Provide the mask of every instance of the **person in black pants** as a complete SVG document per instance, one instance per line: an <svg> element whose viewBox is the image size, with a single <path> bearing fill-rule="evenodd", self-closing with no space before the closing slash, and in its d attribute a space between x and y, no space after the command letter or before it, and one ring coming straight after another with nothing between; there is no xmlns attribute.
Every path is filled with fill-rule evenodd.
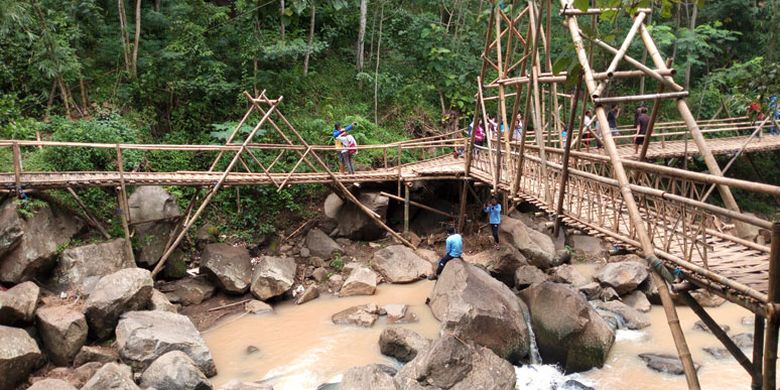
<svg viewBox="0 0 780 390"><path fill-rule="evenodd" d="M483 211L489 215L489 222L491 226L492 234L494 239L495 245L495 249L500 249L499 238L499 228L501 220L501 204L497 203L497 199L495 196L491 196L489 203L485 207Z"/></svg>

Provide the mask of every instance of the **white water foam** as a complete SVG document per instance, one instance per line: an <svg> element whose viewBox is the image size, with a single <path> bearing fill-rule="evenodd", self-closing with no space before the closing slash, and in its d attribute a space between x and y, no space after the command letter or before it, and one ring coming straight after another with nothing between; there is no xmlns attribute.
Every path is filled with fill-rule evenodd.
<svg viewBox="0 0 780 390"><path fill-rule="evenodd" d="M629 341L640 342L649 340L650 336L647 332L638 330L619 329L616 331L615 340L616 342L621 341Z"/></svg>
<svg viewBox="0 0 780 390"><path fill-rule="evenodd" d="M566 375L555 365L540 365L533 365L515 366L515 370L517 379L516 386L516 390L537 390L564 389L563 385L567 380L575 380L587 386L593 386L592 382L575 373L575 374Z"/></svg>

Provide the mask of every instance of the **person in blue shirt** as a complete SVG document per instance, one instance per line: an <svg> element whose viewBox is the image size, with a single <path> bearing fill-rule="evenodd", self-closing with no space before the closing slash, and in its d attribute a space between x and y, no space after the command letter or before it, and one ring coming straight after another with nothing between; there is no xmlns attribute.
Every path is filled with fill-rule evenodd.
<svg viewBox="0 0 780 390"><path fill-rule="evenodd" d="M495 248L498 249L500 248L499 241L499 227L501 220L501 205L497 201L496 196L491 196L490 202L486 206L483 211L489 215L489 222L491 226L492 233L495 243Z"/></svg>
<svg viewBox="0 0 780 390"><path fill-rule="evenodd" d="M335 146L338 151L339 173L345 173L345 165L346 167L345 158L342 152L344 148L340 139L339 139L342 135L342 133L345 133L351 130L356 124L354 123L350 124L345 127L342 127L341 123L337 122L334 124L334 128L332 132L332 137L334 141Z"/></svg>
<svg viewBox="0 0 780 390"><path fill-rule="evenodd" d="M778 128L778 121L780 121L780 105L778 101L778 96L772 95L769 99L769 112L771 123L769 130L769 134L775 136L780 135L780 128Z"/></svg>
<svg viewBox="0 0 780 390"><path fill-rule="evenodd" d="M437 278L443 270L447 262L455 258L462 258L463 244L462 236L456 233L454 226L448 226L446 230L448 234L445 245L445 254L439 261L435 276L433 276L429 279L433 280Z"/></svg>

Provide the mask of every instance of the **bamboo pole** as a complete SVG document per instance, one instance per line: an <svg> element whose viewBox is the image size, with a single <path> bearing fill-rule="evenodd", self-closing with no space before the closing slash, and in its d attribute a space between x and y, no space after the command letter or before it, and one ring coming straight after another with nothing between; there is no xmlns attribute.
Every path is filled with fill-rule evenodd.
<svg viewBox="0 0 780 390"><path fill-rule="evenodd" d="M74 199L74 200L84 213L86 218L90 223L93 226L98 230L105 239L110 239L111 237L104 228L99 222L89 211L89 210L75 191L70 187L66 187L67 190Z"/></svg>
<svg viewBox="0 0 780 390"><path fill-rule="evenodd" d="M215 194L221 187L228 175L235 165L241 154L246 148L249 143L260 128L270 117L282 99L281 96L276 103L272 104L255 127L246 138L241 147L221 175L219 179L209 191L204 199L194 214L182 227L176 238L163 254L152 271L152 277L156 276L161 270L167 260L184 237L194 221L200 216Z"/></svg>
<svg viewBox="0 0 780 390"><path fill-rule="evenodd" d="M578 79L573 102L568 120L567 134L562 162L562 169L559 194L557 202L556 213L556 217L553 232L553 237L558 237L559 233L560 225L562 221L564 200L569 173L569 163L570 153L573 135L574 118L576 114L577 103L579 99L582 87L582 76L580 75Z"/></svg>
<svg viewBox="0 0 780 390"><path fill-rule="evenodd" d="M408 234L409 232L410 204L410 185L404 185L405 189L404 204L404 219L403 230L404 234Z"/></svg>
<svg viewBox="0 0 780 390"><path fill-rule="evenodd" d="M116 189L118 208L119 206L120 219L123 230L125 240L125 244L124 246L127 258L131 260L133 264L135 261L134 252L133 252L129 225L126 211L127 205L124 200L122 193L121 187L117 187Z"/></svg>
<svg viewBox="0 0 780 390"><path fill-rule="evenodd" d="M630 184L610 131L603 131L602 135L604 142L604 146L611 160L614 176L618 180L621 194L626 206L629 216L646 258L654 257L655 249L648 233L629 185ZM684 337L675 308L666 284L657 273L653 273L651 277L659 292L661 299L677 350L685 372L688 385L690 389L699 389L700 387L691 355ZM580 63L583 68L587 88L592 95L597 87L592 75L592 71L583 46L576 18L567 15L566 20L577 54ZM603 106L596 106L596 116L602 129L609 129L608 121ZM561 7L565 9L568 5L567 0L561 0Z"/></svg>
<svg viewBox="0 0 780 390"><path fill-rule="evenodd" d="M778 340L778 326L780 326L780 321L776 307L780 300L780 212L775 217L775 222L772 227L772 234L771 249L769 261L768 288L767 298L768 297L766 320L767 319L765 331L763 365L763 390L776 389L776 371Z"/></svg>
<svg viewBox="0 0 780 390"><path fill-rule="evenodd" d="M612 74L616 71L619 64L623 57L626 53L644 20L646 15L644 12L640 12L634 17L634 22L632 26L618 51L610 63L606 71L608 78L599 84L595 92L592 96L596 98L600 97L604 90L610 80Z"/></svg>
<svg viewBox="0 0 780 390"><path fill-rule="evenodd" d="M687 97L690 94L686 91L681 91L679 92L671 92L652 94L638 95L624 96L606 97L594 98L594 102L597 104L605 104L620 103L642 101L660 99L678 99Z"/></svg>
<svg viewBox="0 0 780 390"><path fill-rule="evenodd" d="M15 185L15 189L17 193L17 196L22 197L21 182L22 165L20 148L18 142L13 142L12 147L13 159L14 173Z"/></svg>
<svg viewBox="0 0 780 390"><path fill-rule="evenodd" d="M542 14L536 8L533 2L529 0L529 5L530 9L529 14L530 24L535 27L532 30L532 38L533 40L531 68L533 105L533 113L534 129L536 136L537 144L539 147L539 155L543 162L546 161L546 157L545 148L546 148L544 135L542 131L543 126L541 116L542 115L539 91L539 84L537 80L540 68L538 58L538 42L541 29L541 21L536 17ZM549 202L552 200L549 191L549 187L546 181L543 182L545 198L545 202ZM541 164L541 171L542 177L547 177L546 164Z"/></svg>
<svg viewBox="0 0 780 390"><path fill-rule="evenodd" d="M128 201L125 182L124 175L124 169L123 156L121 147L117 144L116 149L117 156L116 158L119 175L120 181L120 186L121 190L120 195L122 198L123 204L126 206L128 205ZM128 222L131 220L130 216L129 207L122 207L124 212L125 212L125 216Z"/></svg>
<svg viewBox="0 0 780 390"><path fill-rule="evenodd" d="M758 314L755 314L754 319L754 326L753 357L752 361L754 370L752 374L751 388L754 390L761 390L763 379L762 380L763 357L765 322L764 317Z"/></svg>
<svg viewBox="0 0 780 390"><path fill-rule="evenodd" d="M493 155L492 140L491 142L492 135L488 131L488 123L486 111L482 92L482 88L481 83L478 87L478 100L480 104L481 111L483 122L484 129L488 147L489 166L491 171L491 175L494 179L493 184L492 182L494 194L497 191L498 185L497 181L495 179L497 177L492 170L493 170L493 162L494 160ZM476 129L476 122L475 127Z"/></svg>
<svg viewBox="0 0 780 390"><path fill-rule="evenodd" d="M280 192L285 185L295 172L300 165L305 159L311 150L311 148L307 148L306 150L301 157L296 163L288 174L284 180L279 186L276 192Z"/></svg>
<svg viewBox="0 0 780 390"><path fill-rule="evenodd" d="M454 214L448 213L434 208L421 203L415 201L409 200L408 203L413 206L418 207L437 214L450 218L455 219L456 217ZM400 201L407 202L406 197L399 197L395 195L382 191L381 190L380 195L393 199Z"/></svg>
<svg viewBox="0 0 780 390"><path fill-rule="evenodd" d="M644 161L649 147L650 141L654 131L654 125L661 107L661 102L659 97L655 97L653 104L653 108L652 111L646 132L644 136L642 147L640 153L638 160L640 161ZM658 88L659 94L663 92L665 88L664 84L660 84Z"/></svg>

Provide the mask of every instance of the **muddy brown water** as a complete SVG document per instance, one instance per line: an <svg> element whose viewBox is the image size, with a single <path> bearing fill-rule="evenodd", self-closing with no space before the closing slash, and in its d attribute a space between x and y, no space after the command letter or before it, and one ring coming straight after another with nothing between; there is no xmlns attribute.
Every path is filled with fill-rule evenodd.
<svg viewBox="0 0 780 390"><path fill-rule="evenodd" d="M316 389L319 384L338 380L340 374L350 367L374 363L396 364L380 353L377 341L382 330L387 326L383 317L370 329L333 325L330 320L332 314L355 305L370 303L384 304L405 303L420 319L419 323L401 325L430 338L437 337L439 325L424 302L433 287L433 282L422 281L408 285L380 285L375 296L340 298L325 296L299 306L286 302L275 305L275 314L259 316L245 315L231 318L203 334L214 356L220 374L212 379L216 387L233 379L248 381L265 381L278 390ZM685 377L658 373L648 369L637 355L646 352L675 353L674 344L662 308L655 305L650 313L653 325L640 331L618 330L616 342L603 369L592 370L573 377L598 389L686 389ZM679 317L695 362L702 365L698 373L703 389L720 389L749 388L750 378L732 357L720 360L705 352L702 348L722 346L713 335L692 328L698 318L688 308L678 307ZM549 383L565 379L550 366L518 369L518 388L550 389ZM728 303L707 311L720 323L731 327L730 335L752 331L752 326L742 326L741 319L751 313L736 305ZM246 353L249 346L258 348L258 352Z"/></svg>

